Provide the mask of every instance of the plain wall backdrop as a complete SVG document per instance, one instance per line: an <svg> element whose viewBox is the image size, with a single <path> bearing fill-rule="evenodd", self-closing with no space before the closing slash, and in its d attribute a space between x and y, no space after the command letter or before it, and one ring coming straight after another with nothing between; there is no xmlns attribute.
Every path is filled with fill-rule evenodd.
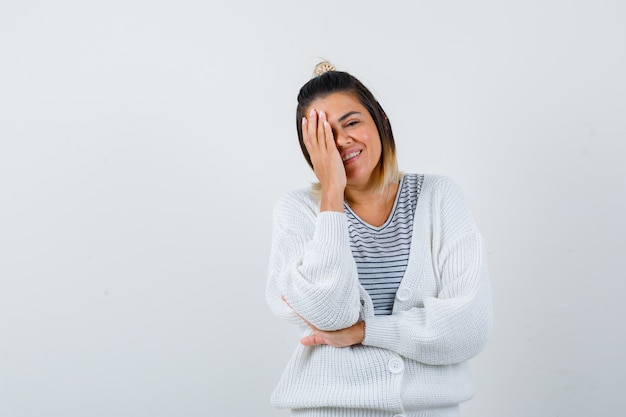
<svg viewBox="0 0 626 417"><path fill-rule="evenodd" d="M380 100L393 125L402 170L447 175L461 185L487 242L495 308L495 332L487 349L472 361L479 384L476 398L462 406L464 417L590 416L622 414L625 385L626 245L626 3L620 0L428 1L196 1L1 1L0 6L0 417L287 416L269 405L269 397L298 339L296 331L270 314L264 293L273 204L285 191L306 186L315 179L299 152L295 128L295 97L321 57L360 78Z"/></svg>

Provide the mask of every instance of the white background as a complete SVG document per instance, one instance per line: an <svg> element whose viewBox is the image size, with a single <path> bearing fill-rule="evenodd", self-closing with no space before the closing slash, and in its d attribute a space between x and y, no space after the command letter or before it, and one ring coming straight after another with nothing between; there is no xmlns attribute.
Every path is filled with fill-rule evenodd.
<svg viewBox="0 0 626 417"><path fill-rule="evenodd" d="M286 416L269 405L270 394L298 339L295 331L272 316L265 304L264 290L273 203L281 194L315 180L299 152L295 128L295 97L321 56L359 77L381 101L393 124L402 170L448 175L462 187L488 244L496 318L494 336L487 349L473 360L479 386L476 398L463 406L464 416L559 416L622 415L623 407L625 334L626 246L626 3L620 0L428 1L233 1L227 5L209 1L1 1L0 6L0 417L166 416Z"/></svg>

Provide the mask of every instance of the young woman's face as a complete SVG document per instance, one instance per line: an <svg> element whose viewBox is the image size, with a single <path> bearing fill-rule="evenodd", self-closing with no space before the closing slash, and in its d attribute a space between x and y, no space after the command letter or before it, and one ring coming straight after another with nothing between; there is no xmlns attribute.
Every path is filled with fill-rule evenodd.
<svg viewBox="0 0 626 417"><path fill-rule="evenodd" d="M376 177L372 176L378 168L382 152L381 142L375 122L367 110L353 95L344 93L333 93L322 98L315 100L307 110L306 115L312 109L325 112L332 129L336 145L342 159L346 173L348 187L366 188L372 185Z"/></svg>

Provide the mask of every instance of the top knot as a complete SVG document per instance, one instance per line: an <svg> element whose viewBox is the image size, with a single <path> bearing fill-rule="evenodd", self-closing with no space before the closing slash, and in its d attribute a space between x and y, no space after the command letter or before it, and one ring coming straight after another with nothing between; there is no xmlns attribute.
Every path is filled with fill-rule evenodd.
<svg viewBox="0 0 626 417"><path fill-rule="evenodd" d="M330 71L335 71L335 68L333 64L328 61L323 61L319 63L318 63L315 68L313 73L313 77L321 76L323 74Z"/></svg>

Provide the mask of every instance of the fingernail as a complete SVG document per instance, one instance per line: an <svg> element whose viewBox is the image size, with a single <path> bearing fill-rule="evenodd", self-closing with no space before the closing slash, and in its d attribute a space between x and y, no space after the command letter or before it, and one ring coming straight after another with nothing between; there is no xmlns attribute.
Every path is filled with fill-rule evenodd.
<svg viewBox="0 0 626 417"><path fill-rule="evenodd" d="M315 109L311 109L310 114L309 112L310 116L315 116L316 112Z"/></svg>

